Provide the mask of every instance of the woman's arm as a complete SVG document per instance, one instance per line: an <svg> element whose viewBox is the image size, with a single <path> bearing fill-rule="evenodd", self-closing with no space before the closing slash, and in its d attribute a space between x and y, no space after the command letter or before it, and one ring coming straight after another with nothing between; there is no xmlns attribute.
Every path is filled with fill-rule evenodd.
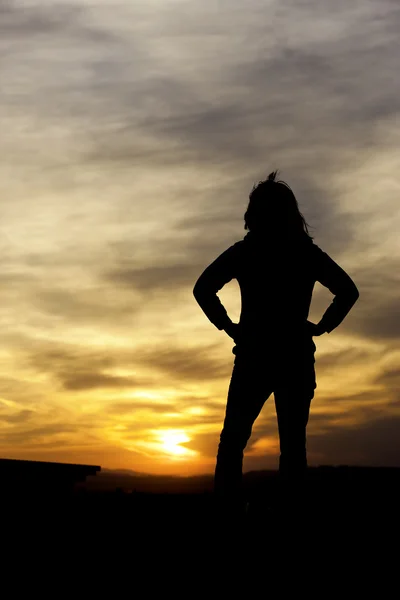
<svg viewBox="0 0 400 600"><path fill-rule="evenodd" d="M316 246L317 258L317 263L316 280L329 289L334 296L333 301L326 310L319 323L313 327L317 327L312 335L320 335L325 332L329 333L341 323L349 312L359 297L359 292L354 282L350 277L331 257Z"/></svg>
<svg viewBox="0 0 400 600"><path fill-rule="evenodd" d="M236 243L224 252L204 270L198 279L194 287L193 292L195 298L201 308L210 321L220 330L225 330L232 338L235 325L228 316L225 308L218 297L217 293L223 286L236 277L237 251Z"/></svg>

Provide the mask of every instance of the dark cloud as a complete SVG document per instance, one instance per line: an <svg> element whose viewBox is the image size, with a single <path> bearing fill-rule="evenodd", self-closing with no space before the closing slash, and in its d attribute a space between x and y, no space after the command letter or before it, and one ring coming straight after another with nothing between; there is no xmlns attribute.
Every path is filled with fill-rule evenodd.
<svg viewBox="0 0 400 600"><path fill-rule="evenodd" d="M107 414L119 416L120 415L133 415L138 411L153 412L159 416L172 414L180 415L183 420L191 426L198 424L214 423L218 419L222 420L225 409L225 406L209 400L205 399L194 398L190 396L186 397L179 396L179 398L172 402L158 402L149 400L147 401L140 399L125 401L117 400L108 405L106 409ZM200 407L205 411L200 414L188 412L187 408Z"/></svg>
<svg viewBox="0 0 400 600"><path fill-rule="evenodd" d="M35 414L34 411L26 409L18 411L17 413L11 414L2 414L5 408L0 408L0 421L3 421L9 424L22 424L26 422L26 421L30 421Z"/></svg>
<svg viewBox="0 0 400 600"><path fill-rule="evenodd" d="M381 390L374 388L357 392L346 393L345 388L342 394L329 394L329 396L319 392L318 385L318 375L317 378L317 387L315 395L315 400L313 400L313 406L317 403L323 403L328 406L340 406L341 414L343 414L344 409L343 405L351 406L351 411L357 411L357 415L363 408L362 404L369 402L380 402L384 399L384 394ZM319 415L320 420L321 419L329 418L329 412L328 415ZM336 421L341 416L338 413L333 416Z"/></svg>
<svg viewBox="0 0 400 600"><path fill-rule="evenodd" d="M375 378L376 383L382 384L390 388L400 390L400 368L395 368L391 369L385 370Z"/></svg>
<svg viewBox="0 0 400 600"><path fill-rule="evenodd" d="M361 464L373 466L399 466L400 446L400 439L398 434L400 429L400 416L392 415L378 418L356 425L346 427L342 425L334 426L319 433L310 432L308 445L311 457L315 453L319 458L319 464Z"/></svg>
<svg viewBox="0 0 400 600"><path fill-rule="evenodd" d="M374 303L370 303L360 307L352 316L352 326L350 331L378 340L387 340L398 341L400 337L400 308L398 298L385 298L382 292L381 299L376 298Z"/></svg>
<svg viewBox="0 0 400 600"><path fill-rule="evenodd" d="M159 265L136 269L128 267L125 269L121 268L107 274L106 276L111 283L116 283L143 292L162 290L168 291L175 290L180 287L186 287L193 284L201 271L202 266L194 264L174 264L165 266Z"/></svg>
<svg viewBox="0 0 400 600"><path fill-rule="evenodd" d="M394 341L400 339L400 309L398 299L400 265L398 260L394 257L387 257L387 259L376 262L369 267L360 267L355 270L353 277L360 291L360 298L349 322L351 332L378 340Z"/></svg>
<svg viewBox="0 0 400 600"><path fill-rule="evenodd" d="M348 366L353 367L357 364L361 363L361 364L371 357L371 351L354 346L332 352L328 352L320 357L317 354L316 363L319 372L320 371L328 370L339 366Z"/></svg>
<svg viewBox="0 0 400 600"><path fill-rule="evenodd" d="M42 344L33 348L29 354L32 364L39 369L45 369L49 368L58 371L62 370L65 366L75 367L77 363L89 363L94 369L106 369L115 365L114 360L112 356L102 351L91 350L70 344Z"/></svg>
<svg viewBox="0 0 400 600"><path fill-rule="evenodd" d="M182 443L181 445L191 450L197 451L201 456L208 457L215 457L217 452L219 440L219 433L214 433L210 434L206 433L204 434L196 434L193 440L189 442Z"/></svg>
<svg viewBox="0 0 400 600"><path fill-rule="evenodd" d="M64 323L70 323L72 327L79 323L88 324L93 324L116 327L125 326L131 323L140 308L136 299L132 295L125 297L120 293L116 293L111 286L106 290L103 284L96 286L96 282L88 281L87 285L83 290L53 289L35 291L35 287L30 293L31 305L44 314L62 319Z"/></svg>
<svg viewBox="0 0 400 600"><path fill-rule="evenodd" d="M400 367L393 367L395 368L387 369L383 370L381 374L376 377L375 381L378 385L382 385L386 391L386 396L388 400L388 408L399 411L400 407Z"/></svg>
<svg viewBox="0 0 400 600"><path fill-rule="evenodd" d="M221 361L217 355L219 344L208 345L204 347L186 347L164 344L156 344L153 348L147 346L138 348L133 352L124 350L104 351L94 351L87 347L70 345L36 346L26 353L26 361L38 371L51 374L66 390L80 390L100 388L135 388L154 384L154 379L147 375L133 376L119 376L110 374L110 370L123 367L133 370L145 367L148 371L168 373L168 381L210 381L228 377L232 368L232 361Z"/></svg>
<svg viewBox="0 0 400 600"><path fill-rule="evenodd" d="M31 429L3 430L0 434L0 443L29 444L37 442L43 443L50 438L63 434L76 433L77 427L75 426L59 423L55 424L51 424L30 428ZM62 442L58 439L57 444Z"/></svg>
<svg viewBox="0 0 400 600"><path fill-rule="evenodd" d="M78 391L101 388L132 388L149 384L148 378L139 377L119 376L110 374L105 371L120 365L117 354L113 355L109 352L93 351L88 347L84 348L77 346L60 346L54 348L46 347L37 348L34 352L28 354L28 361L37 371L51 374L64 389ZM121 353L122 362L125 354Z"/></svg>
<svg viewBox="0 0 400 600"><path fill-rule="evenodd" d="M10 0L4 0L0 6L1 21L0 26L3 35L11 39L21 35L32 37L38 35L59 33L65 31L75 32L79 25L80 20L78 16L83 15L83 9L77 5L73 6L67 2L54 5L41 6L39 2L34 6L31 6Z"/></svg>
<svg viewBox="0 0 400 600"><path fill-rule="evenodd" d="M114 402L107 407L106 412L109 414L118 416L121 415L134 415L135 412L143 410L160 414L167 412L172 412L176 409L173 403L169 403L145 402L141 400L133 401L118 401Z"/></svg>
<svg viewBox="0 0 400 600"><path fill-rule="evenodd" d="M154 349L144 348L137 356L137 362L142 365L153 368L158 371L163 371L167 373L172 380L197 381L211 381L217 379L228 377L232 370L233 356L231 360L220 361L216 356L216 351L219 346L216 344L203 347L177 347L159 346Z"/></svg>
<svg viewBox="0 0 400 600"><path fill-rule="evenodd" d="M84 370L80 372L66 373L59 373L58 376L64 388L68 390L74 390L78 391L83 390L101 388L131 388L138 385L138 381L132 378L107 375L90 371L85 372Z"/></svg>

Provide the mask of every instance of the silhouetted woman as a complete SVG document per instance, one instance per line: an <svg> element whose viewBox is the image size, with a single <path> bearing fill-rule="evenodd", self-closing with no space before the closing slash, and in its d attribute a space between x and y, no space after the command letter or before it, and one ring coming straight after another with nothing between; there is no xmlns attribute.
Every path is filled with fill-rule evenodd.
<svg viewBox="0 0 400 600"><path fill-rule="evenodd" d="M359 296L357 288L349 275L313 242L292 190L285 182L278 180L276 170L252 189L244 217L245 229L249 231L242 240L232 245L204 270L193 288L194 296L209 320L220 330L224 330L235 342L233 350L235 358L228 394L226 413L218 450L215 474L215 490L218 495L232 499L240 497L243 453L251 434L253 424L270 394L274 393L280 441L279 473L287 478L296 479L304 474L307 466L306 447L306 429L311 401L316 387L314 355L316 348L312 337L329 333L341 323ZM217 295L218 290L233 279L238 279L241 295L241 314L238 325L232 322ZM315 324L307 320L314 285L317 280L335 296L319 323Z"/></svg>

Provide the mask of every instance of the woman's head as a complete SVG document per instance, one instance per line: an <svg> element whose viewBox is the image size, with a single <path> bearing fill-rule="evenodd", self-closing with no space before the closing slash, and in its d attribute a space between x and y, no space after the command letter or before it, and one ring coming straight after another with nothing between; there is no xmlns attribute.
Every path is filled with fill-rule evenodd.
<svg viewBox="0 0 400 600"><path fill-rule="evenodd" d="M249 196L249 203L246 211L244 217L245 224L244 228L254 232L275 237L279 237L283 235L293 238L307 237L312 239L308 231L308 226L306 221L299 209L297 201L290 187L283 180L277 180L278 170L268 174L268 178L254 186Z"/></svg>

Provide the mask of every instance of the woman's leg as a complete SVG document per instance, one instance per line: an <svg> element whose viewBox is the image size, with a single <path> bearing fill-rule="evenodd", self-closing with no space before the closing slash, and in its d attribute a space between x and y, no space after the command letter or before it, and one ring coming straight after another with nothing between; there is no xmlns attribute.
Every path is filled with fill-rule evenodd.
<svg viewBox="0 0 400 600"><path fill-rule="evenodd" d="M258 361L247 359L243 357L237 357L235 361L229 388L225 418L219 445L215 473L215 491L218 497L235 500L240 498L242 477L243 453L252 431L252 427L266 400L272 392L272 384L268 380L265 366Z"/></svg>
<svg viewBox="0 0 400 600"><path fill-rule="evenodd" d="M281 474L289 476L304 475L307 467L306 440L306 429L309 417L310 405L314 395L316 384L314 357L315 345L312 341L299 348L298 356L294 360L293 355L286 373L286 377L282 376L274 391L280 441L280 458L279 469Z"/></svg>
<svg viewBox="0 0 400 600"><path fill-rule="evenodd" d="M282 475L303 475L307 467L306 440L306 428L308 421L311 401L314 395L313 392L305 393L289 386L278 389L274 392L276 408L280 441L280 453L279 470Z"/></svg>

